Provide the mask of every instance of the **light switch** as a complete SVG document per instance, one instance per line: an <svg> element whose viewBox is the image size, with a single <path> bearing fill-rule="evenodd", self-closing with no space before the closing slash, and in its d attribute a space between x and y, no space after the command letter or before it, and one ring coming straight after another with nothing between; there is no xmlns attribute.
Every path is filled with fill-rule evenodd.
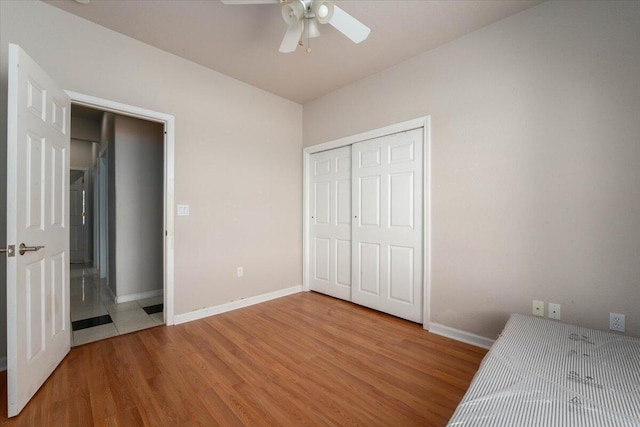
<svg viewBox="0 0 640 427"><path fill-rule="evenodd" d="M180 216L189 216L190 214L189 205L177 205L177 215Z"/></svg>

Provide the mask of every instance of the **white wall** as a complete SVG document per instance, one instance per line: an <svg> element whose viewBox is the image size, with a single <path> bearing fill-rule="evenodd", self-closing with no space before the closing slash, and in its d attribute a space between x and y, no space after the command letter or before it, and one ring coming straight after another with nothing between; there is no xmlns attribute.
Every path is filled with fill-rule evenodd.
<svg viewBox="0 0 640 427"><path fill-rule="evenodd" d="M174 115L176 128L175 165L175 202L191 204L191 216L175 218L175 313L180 314L301 284L301 178L302 106L116 33L38 1L0 1L0 82L3 88L0 103L0 133L6 134L7 42L18 43L66 89ZM244 266L244 278L235 278L237 266ZM5 326L1 324L0 331L3 347ZM0 211L4 212L4 199L1 194ZM0 294L4 298L4 282ZM1 316L5 316L3 303Z"/></svg>
<svg viewBox="0 0 640 427"><path fill-rule="evenodd" d="M640 2L580 2L561 1L542 4L334 92L304 106L304 146L308 146L425 115L432 116L432 224L431 321L495 339L510 312L530 313L533 298L562 304L562 320L600 329L608 329L608 312L626 313L628 334L640 335Z"/></svg>
<svg viewBox="0 0 640 427"><path fill-rule="evenodd" d="M152 291L163 290L163 210L164 128L161 124L119 115L115 116L115 187L116 199L115 203L116 245L116 296L119 298Z"/></svg>

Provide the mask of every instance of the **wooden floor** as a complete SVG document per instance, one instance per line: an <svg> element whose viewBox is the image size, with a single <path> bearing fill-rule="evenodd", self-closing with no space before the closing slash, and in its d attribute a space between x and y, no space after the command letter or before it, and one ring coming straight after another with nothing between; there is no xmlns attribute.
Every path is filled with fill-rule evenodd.
<svg viewBox="0 0 640 427"><path fill-rule="evenodd" d="M347 425L380 426L444 426L466 390L486 350L424 332L421 326L316 293L301 293L265 303L176 326L154 328L74 348L19 416L10 420L6 419L6 395L4 391L0 424L14 426L136 426L248 425L255 426ZM6 390L6 371L0 379L0 390Z"/></svg>

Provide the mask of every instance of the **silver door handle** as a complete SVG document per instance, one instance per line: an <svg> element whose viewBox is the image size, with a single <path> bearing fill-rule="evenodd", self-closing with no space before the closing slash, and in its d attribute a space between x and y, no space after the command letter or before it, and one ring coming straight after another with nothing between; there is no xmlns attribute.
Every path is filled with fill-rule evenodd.
<svg viewBox="0 0 640 427"><path fill-rule="evenodd" d="M20 255L24 255L25 252L34 252L39 250L45 248L45 246L27 246L23 243L21 243L19 247L19 253Z"/></svg>

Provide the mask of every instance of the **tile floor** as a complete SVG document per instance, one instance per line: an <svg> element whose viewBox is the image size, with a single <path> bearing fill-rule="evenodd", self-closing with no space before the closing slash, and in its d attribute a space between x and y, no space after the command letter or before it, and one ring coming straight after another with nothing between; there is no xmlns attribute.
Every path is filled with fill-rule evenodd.
<svg viewBox="0 0 640 427"><path fill-rule="evenodd" d="M159 296L145 299L117 304L113 302L107 289L106 279L101 280L93 267L89 265L77 264L71 264L70 271L70 289L72 332L72 346L76 346L106 338L164 324L163 315L163 297Z"/></svg>

